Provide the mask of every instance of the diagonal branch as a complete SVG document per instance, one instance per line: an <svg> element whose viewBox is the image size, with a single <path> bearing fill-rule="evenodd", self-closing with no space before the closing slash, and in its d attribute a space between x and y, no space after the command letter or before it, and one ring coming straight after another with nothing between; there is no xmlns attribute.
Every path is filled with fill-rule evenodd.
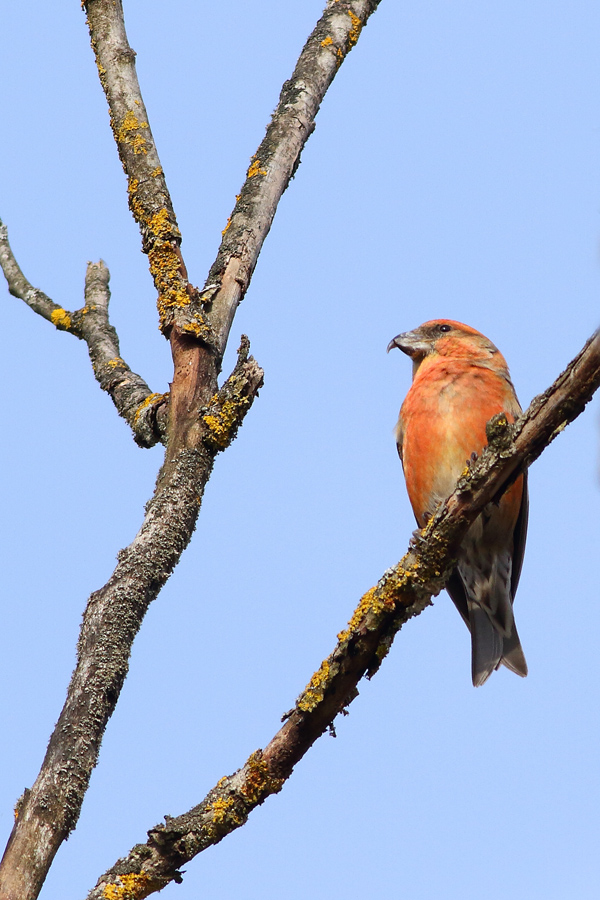
<svg viewBox="0 0 600 900"><path fill-rule="evenodd" d="M97 264L88 263L85 281L85 306L74 312L68 311L50 299L45 293L31 285L19 267L9 243L7 227L0 221L0 264L12 295L22 300L35 312L63 331L67 331L87 343L94 373L102 389L110 395L118 412L130 425L136 442L142 447L150 447L166 439L166 412L168 395L153 393L143 379L132 371L120 355L118 335L109 320L108 307L110 296L108 267L101 261Z"/></svg>
<svg viewBox="0 0 600 900"><path fill-rule="evenodd" d="M171 573L193 533L206 481L218 452L229 445L262 384L262 371L248 354L248 340L244 338L234 372L214 398L206 417L218 415L219 410L227 410L227 426L217 447L210 422L203 424L204 443L199 447L179 454L168 479L164 480L149 503L141 529L131 544L119 553L117 566L107 584L90 597L84 616L78 643L77 663L68 689L66 701L50 741L42 767L34 785L19 805L17 818L2 861L0 884L0 897L22 900L37 896L57 849L76 824L92 770L95 765L106 724L116 705L128 668L131 647L148 608Z"/></svg>
<svg viewBox="0 0 600 900"><path fill-rule="evenodd" d="M95 54L99 77L109 105L110 121L119 154L128 182L129 207L141 231L143 251L149 255L150 269L157 290L161 330L168 335L178 315L180 327L198 337L210 341L210 329L202 318L188 317L187 313L194 290L189 283L184 262L179 249L181 238L166 181L150 126L135 67L135 53L129 44L125 28L122 0L84 0L92 47Z"/></svg>
<svg viewBox="0 0 600 900"><path fill-rule="evenodd" d="M414 541L400 563L385 572L378 584L363 596L347 628L339 634L337 646L312 677L283 724L264 751L257 750L235 774L221 779L200 804L178 818L169 818L148 832L148 843L136 845L128 855L103 875L86 900L103 900L107 897L140 898L160 890L171 881L181 882L181 866L246 822L250 812L270 795L279 791L299 760L358 694L357 685L363 676L371 677L377 670L403 624L431 604L431 596L439 593L453 569L458 548L470 525L486 504L496 498L582 410L600 385L600 333L596 333L545 394L536 397L518 421L511 426L504 415L496 416L488 425L489 446L460 479L455 491Z"/></svg>
<svg viewBox="0 0 600 900"><path fill-rule="evenodd" d="M179 247L180 237L135 74L134 57L125 34L121 0L84 0L98 69L108 100L113 130L129 183L130 206L142 230L143 242L157 290L161 327L170 337L174 366L169 408L167 457L138 535L120 555L118 564L108 583L90 598L80 633L77 666L37 781L18 804L18 815L0 867L0 897L5 900L32 900L37 897L57 849L75 826L108 719L115 708L127 670L131 647L149 604L155 599L190 540L216 453L228 446L262 382L262 372L243 344L235 371L219 391L217 378L235 310L246 290L278 202L298 164L300 151L314 127L313 121L328 86L379 0L330 0L321 19L304 48L292 80L284 85L280 102L267 133L269 151L253 161L222 246L208 282L215 285L202 300L190 285Z"/></svg>
<svg viewBox="0 0 600 900"><path fill-rule="evenodd" d="M247 289L265 238L269 231L280 199L298 168L302 149L315 127L314 121L324 96L344 59L357 42L363 27L379 5L380 0L329 0L322 16L305 44L291 78L284 83L279 100L263 140L251 160L245 181L223 232L223 239L202 293L203 307L207 310L219 348L222 352L235 312Z"/></svg>

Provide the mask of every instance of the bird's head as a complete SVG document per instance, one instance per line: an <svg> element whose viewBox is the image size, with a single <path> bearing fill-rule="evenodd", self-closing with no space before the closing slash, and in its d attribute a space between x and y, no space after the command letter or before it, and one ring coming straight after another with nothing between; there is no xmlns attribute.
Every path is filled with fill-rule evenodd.
<svg viewBox="0 0 600 900"><path fill-rule="evenodd" d="M399 348L413 360L413 378L421 364L426 358L443 357L468 360L472 363L505 370L506 366L504 359L492 342L474 328L453 320L439 319L429 321L411 331L400 334L393 338L387 348L388 353L392 348Z"/></svg>

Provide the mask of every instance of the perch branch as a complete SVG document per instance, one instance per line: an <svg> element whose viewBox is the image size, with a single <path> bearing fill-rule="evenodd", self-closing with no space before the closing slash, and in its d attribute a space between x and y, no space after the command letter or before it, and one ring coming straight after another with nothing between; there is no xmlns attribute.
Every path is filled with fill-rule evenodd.
<svg viewBox="0 0 600 900"><path fill-rule="evenodd" d="M403 624L431 604L431 597L441 591L455 564L456 555L464 534L485 505L501 494L522 469L536 459L550 442L581 412L600 384L600 334L595 335L546 392L535 399L513 426L504 415L494 417L488 425L489 445L478 460L463 473L451 497L441 506L398 564L385 572L377 585L363 596L348 625L338 636L337 646L312 677L282 726L264 750L256 750L238 772L221 779L200 804L177 818L168 817L148 832L148 843L135 845L129 854L103 875L86 900L105 900L107 896L129 900L146 897L172 882L182 881L181 866L246 822L250 812L270 795L279 791L299 760L358 694L357 685L364 676L371 677L377 670Z"/></svg>

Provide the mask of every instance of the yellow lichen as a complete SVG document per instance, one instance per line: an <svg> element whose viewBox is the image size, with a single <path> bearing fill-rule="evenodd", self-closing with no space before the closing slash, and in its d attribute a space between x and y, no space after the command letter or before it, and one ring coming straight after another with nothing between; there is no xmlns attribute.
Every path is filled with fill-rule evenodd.
<svg viewBox="0 0 600 900"><path fill-rule="evenodd" d="M353 632L363 619L368 610L372 609L373 601L375 594L375 588L372 588L365 593L361 599L348 624L347 628L338 634L338 641L342 642L348 639Z"/></svg>
<svg viewBox="0 0 600 900"><path fill-rule="evenodd" d="M59 329L68 330L71 326L71 318L65 309L59 307L51 312L50 318L52 323Z"/></svg>
<svg viewBox="0 0 600 900"><path fill-rule="evenodd" d="M165 207L163 207L152 215L147 224L149 231L155 236L164 240L178 238L182 235L176 225L172 222L169 212Z"/></svg>
<svg viewBox="0 0 600 900"><path fill-rule="evenodd" d="M144 220L145 212L143 204L136 198L130 194L129 199L129 206L133 214L135 219L138 223L142 223Z"/></svg>
<svg viewBox="0 0 600 900"><path fill-rule="evenodd" d="M243 819L239 814L235 812L235 803L233 799L227 799L219 798L211 803L206 810L212 813L213 824L219 825L225 822L232 825L242 825Z"/></svg>
<svg viewBox="0 0 600 900"><path fill-rule="evenodd" d="M147 142L143 135L139 133L141 129L148 129L148 122L139 122L133 111L129 110L126 114L120 127L118 128L116 136L119 143L130 145L136 155L147 153Z"/></svg>
<svg viewBox="0 0 600 900"><path fill-rule="evenodd" d="M209 341L212 337L212 331L210 325L200 313L195 313L192 321L185 322L180 326L182 331L185 333L192 334L200 340Z"/></svg>
<svg viewBox="0 0 600 900"><path fill-rule="evenodd" d="M151 273L159 295L158 304L159 313L164 327L168 311L175 308L183 308L190 304L190 299L185 283L180 274L180 260L173 247L169 241L158 240L151 249L148 254Z"/></svg>
<svg viewBox="0 0 600 900"><path fill-rule="evenodd" d="M152 393L138 406L134 415L134 424L137 424L138 420L144 409L151 405L163 400L168 396L168 394Z"/></svg>
<svg viewBox="0 0 600 900"><path fill-rule="evenodd" d="M227 776L223 776L218 782L216 787L218 788L222 788L228 781L228 777ZM200 498L198 498L199 502Z"/></svg>
<svg viewBox="0 0 600 900"><path fill-rule="evenodd" d="M333 40L331 36L327 36L324 40L321 41L321 46L323 47L330 46L333 42Z"/></svg>
<svg viewBox="0 0 600 900"><path fill-rule="evenodd" d="M266 169L260 167L260 162L257 156L253 156L251 159L251 164L247 172L247 178L251 178L260 175L266 175L267 173Z"/></svg>
<svg viewBox="0 0 600 900"><path fill-rule="evenodd" d="M284 783L284 779L273 778L270 773L266 762L263 758L261 751L255 751L248 759L245 766L245 780L239 791L250 806L255 806L267 796L280 790Z"/></svg>
<svg viewBox="0 0 600 900"><path fill-rule="evenodd" d="M127 365L122 358L118 357L114 357L116 358L109 359L106 364L111 368L114 369L118 367L123 367L127 368Z"/></svg>
<svg viewBox="0 0 600 900"><path fill-rule="evenodd" d="M202 417L208 427L215 442L219 447L224 448L227 446L228 438L228 428L222 417L208 414Z"/></svg>
<svg viewBox="0 0 600 900"><path fill-rule="evenodd" d="M162 174L163 172L162 168L161 166L157 166L151 173L151 177L155 178Z"/></svg>
<svg viewBox="0 0 600 900"><path fill-rule="evenodd" d="M349 33L349 50L357 43L362 27L361 19L350 10L348 10L348 15L350 16L352 23L352 27Z"/></svg>
<svg viewBox="0 0 600 900"><path fill-rule="evenodd" d="M223 237L228 230L231 224L231 216L229 216L225 227L222 231L222 235Z"/></svg>
<svg viewBox="0 0 600 900"><path fill-rule="evenodd" d="M323 700L326 688L328 684L331 670L329 660L325 660L314 674L297 703L297 707L301 710L307 712L314 710L317 705Z"/></svg>
<svg viewBox="0 0 600 900"><path fill-rule="evenodd" d="M103 893L106 900L142 900L148 896L156 890L157 886L156 882L146 874L136 874L132 873L117 875L121 884L108 884L104 886Z"/></svg>

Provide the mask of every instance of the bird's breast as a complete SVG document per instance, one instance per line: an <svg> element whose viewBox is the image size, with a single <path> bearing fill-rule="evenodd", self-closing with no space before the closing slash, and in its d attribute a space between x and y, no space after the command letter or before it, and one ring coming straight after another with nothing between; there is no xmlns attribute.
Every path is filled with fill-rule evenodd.
<svg viewBox="0 0 600 900"><path fill-rule="evenodd" d="M487 442L486 425L491 417L504 410L512 421L520 409L511 384L496 373L483 367L445 364L418 373L401 409L403 466L410 500L418 522L422 526L438 504L449 496L472 453L480 454Z"/></svg>

